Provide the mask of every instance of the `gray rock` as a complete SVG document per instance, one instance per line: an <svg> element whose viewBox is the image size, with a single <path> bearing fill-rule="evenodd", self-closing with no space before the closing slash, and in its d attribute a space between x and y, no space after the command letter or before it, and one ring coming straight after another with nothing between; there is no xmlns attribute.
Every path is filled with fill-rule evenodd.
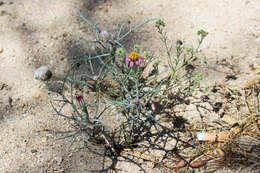
<svg viewBox="0 0 260 173"><path fill-rule="evenodd" d="M41 67L36 70L35 69L34 76L37 80L38 79L45 80L43 81L50 79L52 75L52 73L47 66L41 66Z"/></svg>

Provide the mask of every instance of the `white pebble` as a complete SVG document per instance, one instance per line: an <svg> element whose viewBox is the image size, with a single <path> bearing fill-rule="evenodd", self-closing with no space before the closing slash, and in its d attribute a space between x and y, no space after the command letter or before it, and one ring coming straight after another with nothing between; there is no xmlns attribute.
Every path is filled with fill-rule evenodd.
<svg viewBox="0 0 260 173"><path fill-rule="evenodd" d="M52 74L48 67L46 66L41 66L41 67L36 70L35 69L34 76L36 78L38 78L42 80L47 80L51 78Z"/></svg>

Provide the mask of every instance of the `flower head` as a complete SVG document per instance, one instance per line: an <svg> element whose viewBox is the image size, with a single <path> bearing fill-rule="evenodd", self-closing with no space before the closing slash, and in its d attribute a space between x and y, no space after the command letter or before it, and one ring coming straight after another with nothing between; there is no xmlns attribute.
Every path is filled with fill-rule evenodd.
<svg viewBox="0 0 260 173"><path fill-rule="evenodd" d="M76 100L80 106L83 106L85 103L82 95L77 95L76 98Z"/></svg>
<svg viewBox="0 0 260 173"><path fill-rule="evenodd" d="M141 63L144 63L144 59L136 52L131 52L128 58L127 57L125 61L130 63L130 64L131 69L134 65L135 64L139 67Z"/></svg>
<svg viewBox="0 0 260 173"><path fill-rule="evenodd" d="M116 52L116 56L117 55L123 56L125 52L124 51L122 48L117 48Z"/></svg>
<svg viewBox="0 0 260 173"><path fill-rule="evenodd" d="M139 98L135 98L132 100L134 104L138 104L140 102Z"/></svg>
<svg viewBox="0 0 260 173"><path fill-rule="evenodd" d="M77 102L82 102L83 101L83 97L81 95L77 95L76 98Z"/></svg>

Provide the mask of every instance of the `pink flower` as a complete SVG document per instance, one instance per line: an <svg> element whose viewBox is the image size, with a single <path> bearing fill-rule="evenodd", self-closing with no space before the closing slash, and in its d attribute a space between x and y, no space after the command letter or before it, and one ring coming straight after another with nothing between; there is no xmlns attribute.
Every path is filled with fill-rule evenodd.
<svg viewBox="0 0 260 173"><path fill-rule="evenodd" d="M132 68L134 65L134 64L139 67L140 67L140 64L143 63L144 63L144 59L141 57L140 56L137 52L131 52L128 58L125 59L125 61L131 63L128 65Z"/></svg>
<svg viewBox="0 0 260 173"><path fill-rule="evenodd" d="M78 95L76 96L76 100L80 106L83 106L85 103L83 97L84 96Z"/></svg>
<svg viewBox="0 0 260 173"><path fill-rule="evenodd" d="M78 102L79 102L83 101L83 97L80 95L76 96L77 103Z"/></svg>

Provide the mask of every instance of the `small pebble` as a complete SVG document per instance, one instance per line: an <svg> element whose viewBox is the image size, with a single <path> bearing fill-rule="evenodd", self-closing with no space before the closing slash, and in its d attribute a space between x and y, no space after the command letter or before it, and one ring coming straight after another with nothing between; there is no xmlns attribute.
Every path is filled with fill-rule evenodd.
<svg viewBox="0 0 260 173"><path fill-rule="evenodd" d="M38 78L45 81L51 78L52 74L52 73L47 66L41 66L41 67L36 70L35 69L34 76L37 80Z"/></svg>
<svg viewBox="0 0 260 173"><path fill-rule="evenodd" d="M31 153L34 153L39 152L35 149L33 149L32 148Z"/></svg>
<svg viewBox="0 0 260 173"><path fill-rule="evenodd" d="M58 156L54 158L56 160L57 164L57 165L61 165L61 164L63 160L63 158Z"/></svg>
<svg viewBox="0 0 260 173"><path fill-rule="evenodd" d="M214 112L218 112L221 108L222 106L222 102L217 102L212 105L213 106L213 110Z"/></svg>
<svg viewBox="0 0 260 173"><path fill-rule="evenodd" d="M175 43L180 46L184 44L183 43L181 40L179 40Z"/></svg>
<svg viewBox="0 0 260 173"><path fill-rule="evenodd" d="M128 159L131 160L133 159L133 156L127 156Z"/></svg>
<svg viewBox="0 0 260 173"><path fill-rule="evenodd" d="M61 94L62 93L63 85L64 84L55 84L54 86L50 86L49 90L53 92L57 92L55 93Z"/></svg>
<svg viewBox="0 0 260 173"><path fill-rule="evenodd" d="M237 78L235 75L229 74L228 75L227 74L225 78L228 80L236 80Z"/></svg>

